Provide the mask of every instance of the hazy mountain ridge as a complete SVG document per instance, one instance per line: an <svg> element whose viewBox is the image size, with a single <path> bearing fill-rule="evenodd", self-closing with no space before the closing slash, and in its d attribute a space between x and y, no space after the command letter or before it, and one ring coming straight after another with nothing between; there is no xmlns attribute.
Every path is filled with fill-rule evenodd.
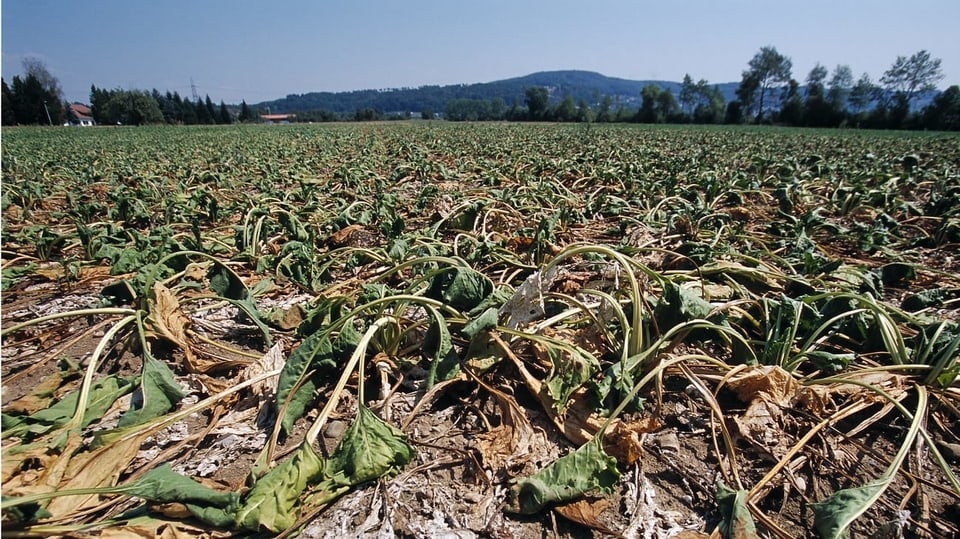
<svg viewBox="0 0 960 539"><path fill-rule="evenodd" d="M538 72L523 76L484 83L449 85L430 85L412 88L372 89L341 92L313 92L302 94L290 94L283 98L256 104L261 110L269 110L273 113L285 113L313 110L326 110L338 113L347 113L366 108L387 112L408 111L415 112L427 109L442 111L450 99L503 99L507 106L524 104L524 93L527 88L537 86L548 87L552 101L558 102L569 94L577 101L582 99L591 105L597 104L604 95L634 107L639 106L641 89L651 83L672 91L675 96L679 94L681 82L650 80L639 81L606 76L596 72L576 70ZM717 84L727 102L734 99L738 81Z"/></svg>

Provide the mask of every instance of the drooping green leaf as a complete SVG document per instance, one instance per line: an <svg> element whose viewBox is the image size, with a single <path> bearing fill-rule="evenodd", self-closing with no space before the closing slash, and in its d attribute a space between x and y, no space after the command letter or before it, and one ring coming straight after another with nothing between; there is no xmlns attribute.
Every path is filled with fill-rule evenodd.
<svg viewBox="0 0 960 539"><path fill-rule="evenodd" d="M720 532L725 539L753 539L758 537L755 524L746 503L747 497L747 490L732 490L721 481L717 483L716 497L721 515Z"/></svg>
<svg viewBox="0 0 960 539"><path fill-rule="evenodd" d="M173 373L165 363L156 359L150 354L144 354L140 387L141 402L131 408L120 418L119 425L121 427L139 424L162 415L171 410L186 394L175 378Z"/></svg>
<svg viewBox="0 0 960 539"><path fill-rule="evenodd" d="M328 460L327 475L336 486L353 486L394 473L414 457L414 449L407 441L406 435L382 420L361 403L356 418L348 429Z"/></svg>
<svg viewBox="0 0 960 539"><path fill-rule="evenodd" d="M901 307L908 311L916 311L930 307L936 307L941 305L948 300L960 296L960 289L947 288L945 287L925 290L909 295L902 300Z"/></svg>
<svg viewBox="0 0 960 539"><path fill-rule="evenodd" d="M6 291L18 279L25 276L33 274L37 267L37 264L31 262L23 266L12 266L4 268L0 272L0 290Z"/></svg>
<svg viewBox="0 0 960 539"><path fill-rule="evenodd" d="M309 371L328 372L336 368L336 363L333 353L333 345L326 332L320 331L309 336L291 353L283 367L278 379L275 404L278 411L286 404L286 413L280 418L283 431L289 433L297 419L302 416L317 387L315 376L309 376Z"/></svg>
<svg viewBox="0 0 960 539"><path fill-rule="evenodd" d="M928 397L925 386L914 385L917 396L916 411L912 415L910 427L896 454L889 465L880 477L859 487L838 490L822 501L811 504L811 508L814 514L814 525L824 539L836 539L847 537L849 525L876 503L893 480L912 448L926 417ZM909 417L909 413L904 409L899 407L903 413Z"/></svg>
<svg viewBox="0 0 960 539"><path fill-rule="evenodd" d="M475 338L480 332L491 330L497 326L499 319L499 314L496 308L491 307L483 311L480 315L473 318L462 327L461 333L471 340Z"/></svg>
<svg viewBox="0 0 960 539"><path fill-rule="evenodd" d="M73 391L56 403L48 408L40 410L28 416L19 416L3 414L2 433L3 438L14 436L21 436L26 433L43 434L66 424L75 414L79 395L79 391ZM94 382L91 387L86 409L80 427L85 427L94 421L100 419L114 403L117 399L133 390L135 386L132 379L122 379L115 375L111 375Z"/></svg>
<svg viewBox="0 0 960 539"><path fill-rule="evenodd" d="M554 407L558 413L563 413L572 394L585 383L593 378L600 370L599 361L592 355L578 346L567 343L548 344L542 343L543 348L551 360L552 368L545 381L548 392L553 399Z"/></svg>
<svg viewBox="0 0 960 539"><path fill-rule="evenodd" d="M331 341L328 331L319 331L306 338L290 355L279 376L275 404L279 411L289 399L286 412L280 420L284 433L290 433L293 425L304 413L308 404L313 400L316 389L323 378L337 369L338 363L347 359L356 347L362 336L354 326L352 320L344 323L337 337ZM290 394L299 384L299 388L291 397Z"/></svg>
<svg viewBox="0 0 960 539"><path fill-rule="evenodd" d="M662 333L679 324L696 319L706 319L712 308L708 302L688 288L676 284L666 279L663 283L663 293L654 310L654 314L659 328Z"/></svg>
<svg viewBox="0 0 960 539"><path fill-rule="evenodd" d="M437 380L444 381L453 377L460 371L459 358L456 352L453 348L451 335L446 321L436 308L427 304L426 308L431 316L431 323L425 335L422 349L432 356L427 381L427 387L431 388Z"/></svg>
<svg viewBox="0 0 960 539"><path fill-rule="evenodd" d="M184 503L194 516L210 524L220 527L232 527L239 507L240 494L235 492L214 490L174 471L167 462L148 472L138 480L121 487L125 493L153 502L163 503L178 502Z"/></svg>
<svg viewBox="0 0 960 539"><path fill-rule="evenodd" d="M210 289L219 296L230 299L238 300L242 300L248 297L249 293L246 287L240 278L226 266L220 263L214 263L207 273L207 277Z"/></svg>
<svg viewBox="0 0 960 539"><path fill-rule="evenodd" d="M298 517L300 498L308 486L322 478L324 470L324 461L309 444L303 443L291 458L277 466L257 481L253 489L248 492L236 514L235 525L240 528L256 531L263 529L276 533L286 529L293 525Z"/></svg>
<svg viewBox="0 0 960 539"><path fill-rule="evenodd" d="M457 266L447 271L440 272L435 276L427 293L427 297L443 301L454 308L464 312L468 312L479 306L494 290L494 286L491 280L481 273L471 268L462 266Z"/></svg>
<svg viewBox="0 0 960 539"><path fill-rule="evenodd" d="M616 459L605 453L601 446L599 437L595 437L575 451L558 459L531 477L520 479L511 490L505 509L510 512L528 515L537 513L549 504L574 500L594 490L609 492L621 475L616 467Z"/></svg>
<svg viewBox="0 0 960 539"><path fill-rule="evenodd" d="M885 489L887 482L883 481L876 481L856 488L838 490L822 501L811 504L811 508L814 514L814 526L824 539L838 539L848 537L848 526L869 507L880 493Z"/></svg>

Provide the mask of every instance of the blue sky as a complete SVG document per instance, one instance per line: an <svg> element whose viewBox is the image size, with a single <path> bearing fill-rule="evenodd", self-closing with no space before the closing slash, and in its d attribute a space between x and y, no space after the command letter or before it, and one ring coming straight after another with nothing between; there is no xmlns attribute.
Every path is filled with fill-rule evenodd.
<svg viewBox="0 0 960 539"><path fill-rule="evenodd" d="M960 82L960 0L915 0L909 3L890 0L679 0L639 1L617 0L488 0L328 0L157 0L2 0L2 75L7 82L22 71L23 56L38 57L60 81L68 100L88 102L90 84L108 88L171 90L190 96L191 77L200 95L230 103L266 101L292 93L484 82L555 69L584 69L626 79L681 80L686 72L713 83L738 81L749 60L762 46L772 45L793 60L793 76L802 82L817 61L831 69L838 64L849 64L857 78L866 71L876 83L899 55L908 56L924 48L942 61L943 87Z"/></svg>

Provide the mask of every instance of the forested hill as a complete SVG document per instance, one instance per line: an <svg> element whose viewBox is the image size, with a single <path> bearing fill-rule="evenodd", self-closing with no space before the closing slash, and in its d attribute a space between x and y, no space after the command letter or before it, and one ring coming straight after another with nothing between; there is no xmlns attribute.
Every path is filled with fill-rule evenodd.
<svg viewBox="0 0 960 539"><path fill-rule="evenodd" d="M677 82L661 81L639 81L616 78L589 71L566 70L534 73L526 76L484 83L371 90L362 90L343 92L314 92L303 94L291 94L281 99L259 103L255 107L275 113L285 113L301 111L324 110L342 114L368 108L385 112L420 111L427 109L441 112L449 101L455 99L471 99L488 100L501 98L508 107L514 104L523 106L525 89L531 87L547 87L552 101L557 102L569 94L577 101L582 99L591 104L599 102L602 96L610 96L624 104L639 105L641 91L644 86L653 83L670 90L675 96L679 94L681 84ZM721 92L727 101L733 100L738 82L718 84Z"/></svg>

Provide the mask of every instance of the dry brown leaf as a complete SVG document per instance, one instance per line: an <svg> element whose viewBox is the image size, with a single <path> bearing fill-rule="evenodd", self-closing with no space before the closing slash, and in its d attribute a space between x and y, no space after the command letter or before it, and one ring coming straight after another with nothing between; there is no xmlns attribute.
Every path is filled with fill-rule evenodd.
<svg viewBox="0 0 960 539"><path fill-rule="evenodd" d="M491 333L493 339L515 365L529 391L538 398L544 411L565 437L578 446L590 441L608 420L596 413L590 405L587 388L580 388L570 396L570 404L561 416L557 414L553 406L553 400L542 381L531 374L523 362L498 335ZM624 461L639 454L639 450L631 442L611 439L610 434L618 430L620 421L615 419L608 424L603 449L613 456Z"/></svg>
<svg viewBox="0 0 960 539"><path fill-rule="evenodd" d="M523 409L513 397L494 388L475 378L477 382L495 397L501 412L501 424L487 432L477 436L477 443L483 462L495 472L503 471L508 478L521 472L524 465L536 456L535 446L546 443L545 436L538 437Z"/></svg>
<svg viewBox="0 0 960 539"><path fill-rule="evenodd" d="M157 520L152 524L144 524L121 526L114 526L106 528L94 535L88 536L111 539L189 539L219 537L229 537L231 533L206 530L181 522L165 522Z"/></svg>
<svg viewBox="0 0 960 539"><path fill-rule="evenodd" d="M742 374L730 379L726 384L727 388L735 392L740 400L747 403L751 402L758 398L772 401L781 406L786 406L790 404L799 385L790 373L777 366L764 366L744 370Z"/></svg>
<svg viewBox="0 0 960 539"><path fill-rule="evenodd" d="M642 444L641 439L643 434L654 432L660 428L661 424L656 418L650 417L628 422L624 421L615 423L612 429L606 436L604 442L604 449L611 455L617 458L619 462L631 465L640 460L642 453Z"/></svg>
<svg viewBox="0 0 960 539"><path fill-rule="evenodd" d="M119 477L136 455L140 447L141 436L121 440L113 444L101 447L86 453L77 453L71 458L62 482L57 486L56 490L67 490L113 486L117 484ZM75 512L98 504L98 495L81 495L77 496L62 496L53 499L46 508L55 518L69 516Z"/></svg>
<svg viewBox="0 0 960 539"><path fill-rule="evenodd" d="M48 408L54 399L54 393L60 388L63 383L63 374L60 370L45 377L33 390L30 394L13 401L4 406L4 411L8 413L12 412L20 414L30 415L40 410Z"/></svg>
<svg viewBox="0 0 960 539"><path fill-rule="evenodd" d="M280 319L275 321L274 322L279 329L284 330L293 330L300 326L304 319L304 313L303 308L299 305L295 305L282 310L282 315Z"/></svg>
<svg viewBox="0 0 960 539"><path fill-rule="evenodd" d="M598 517L608 506L609 502L604 499L598 499L592 502L585 499L581 499L576 501L565 504L555 506L554 511L563 517L587 528L598 531L602 533L616 537L624 537L621 533L611 529L601 522Z"/></svg>
<svg viewBox="0 0 960 539"><path fill-rule="evenodd" d="M168 340L180 348L185 354L187 367L190 372L204 372L209 369L198 369L197 359L190 345L186 331L192 324L191 320L182 311L178 300L174 294L160 282L156 282L153 287L150 310L145 322L148 327L147 334L164 338Z"/></svg>
<svg viewBox="0 0 960 539"><path fill-rule="evenodd" d="M183 278L203 283L209 271L210 264L206 262L202 263L194 263L188 264L183 273Z"/></svg>
<svg viewBox="0 0 960 539"><path fill-rule="evenodd" d="M702 532L690 530L684 530L675 535L671 536L671 539L707 539L711 537L710 535Z"/></svg>
<svg viewBox="0 0 960 539"><path fill-rule="evenodd" d="M0 467L0 482L3 486L3 495L28 494L28 490L22 489L24 485L34 488L40 484L40 478L58 457L47 447L40 445L36 445L24 450L11 451L13 444L5 444Z"/></svg>

